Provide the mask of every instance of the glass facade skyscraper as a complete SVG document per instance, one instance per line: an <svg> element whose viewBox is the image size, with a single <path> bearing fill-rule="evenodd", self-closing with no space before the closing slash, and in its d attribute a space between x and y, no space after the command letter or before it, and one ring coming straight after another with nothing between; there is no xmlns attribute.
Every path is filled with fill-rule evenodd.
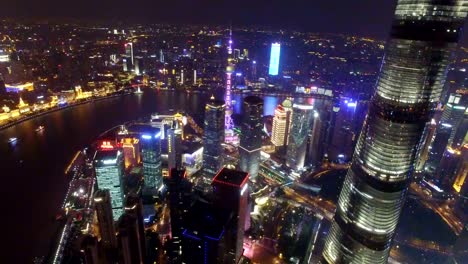
<svg viewBox="0 0 468 264"><path fill-rule="evenodd" d="M124 197L122 181L124 164L123 163L123 156L120 151L111 147L107 147L106 149L97 150L94 157L94 164L98 189L101 190L109 190L114 221L118 220L123 212L123 201ZM110 146L109 144L105 146Z"/></svg>
<svg viewBox="0 0 468 264"><path fill-rule="evenodd" d="M224 137L225 105L223 101L218 101L213 99L208 102L205 107L204 135L203 138L204 142L203 157L203 168L206 173L212 177L222 168L223 164L223 149L221 145L224 141Z"/></svg>
<svg viewBox="0 0 468 264"><path fill-rule="evenodd" d="M432 142L428 160L426 166L425 166L428 172L434 174L437 170L446 148L451 148L455 149L460 147L466 132L466 128L463 124L464 116L467 115L468 95L455 94L450 94L446 104L436 131L434 138Z"/></svg>
<svg viewBox="0 0 468 264"><path fill-rule="evenodd" d="M258 174L260 163L260 154L262 143L262 136L263 122L262 118L263 112L263 100L256 96L249 96L244 99L243 119L241 126L241 132L239 149L240 161L240 169L245 172L249 172L251 180L255 180Z"/></svg>
<svg viewBox="0 0 468 264"><path fill-rule="evenodd" d="M143 166L143 173L145 185L145 190L149 191L150 190L154 192L162 185L162 171L161 148L161 133L159 129L152 128L147 132L142 133L140 141L142 153L141 155Z"/></svg>
<svg viewBox="0 0 468 264"><path fill-rule="evenodd" d="M291 123L287 148L286 165L294 170L299 170L303 168L305 161L309 132L311 129L314 116L313 106L306 103L300 99L295 101L292 108L292 112Z"/></svg>
<svg viewBox="0 0 468 264"><path fill-rule="evenodd" d="M420 141L426 123L430 121L434 108L441 94L452 52L457 44L468 8L466 1L452 0L399 0L395 12L395 16L377 84L377 89L370 103L369 110L358 141L351 166L346 176L337 206L337 210L324 247L323 258L327 263L386 263L408 187Z"/></svg>

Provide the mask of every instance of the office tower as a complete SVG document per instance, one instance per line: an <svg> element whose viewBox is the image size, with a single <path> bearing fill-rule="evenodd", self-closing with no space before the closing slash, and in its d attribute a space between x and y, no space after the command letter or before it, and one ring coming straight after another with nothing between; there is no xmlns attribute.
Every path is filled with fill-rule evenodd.
<svg viewBox="0 0 468 264"><path fill-rule="evenodd" d="M121 139L124 161L125 168L128 169L137 165L140 161L140 155L139 138L125 137Z"/></svg>
<svg viewBox="0 0 468 264"><path fill-rule="evenodd" d="M325 139L325 152L328 157L331 157L333 139L335 131L336 126L336 122L337 116L340 111L340 104L339 100L335 99L332 104L331 109L328 109L327 114L328 115L326 119L327 119L328 124L327 125L327 129Z"/></svg>
<svg viewBox="0 0 468 264"><path fill-rule="evenodd" d="M432 143L428 161L426 165L427 171L432 174L436 173L438 167L445 151L447 147L456 148L460 146L463 140L466 129L463 125L464 118L468 103L468 95L456 94L450 94L444 109ZM460 132L460 128L465 130Z"/></svg>
<svg viewBox="0 0 468 264"><path fill-rule="evenodd" d="M224 143L224 132L225 110L225 106L223 101L214 100L213 96L210 101L206 105L205 110L204 131L203 142L204 140L203 159L203 169L208 175L213 176L219 171L223 165L223 149L221 144Z"/></svg>
<svg viewBox="0 0 468 264"><path fill-rule="evenodd" d="M244 99L243 116L241 126L241 132L239 150L240 162L239 166L241 170L249 173L251 180L255 181L256 177L257 177L260 164L260 153L262 145L263 122L262 118L263 112L263 100L256 96L249 96Z"/></svg>
<svg viewBox="0 0 468 264"><path fill-rule="evenodd" d="M231 93L232 85L232 76L234 72L235 67L233 62L232 53L232 43L233 45L232 36L232 32L230 29L230 34L228 43L227 48L228 57L227 61L226 74L225 97L224 99L225 105L225 142L232 142L236 140L235 136L233 131L234 125L232 117L233 110Z"/></svg>
<svg viewBox="0 0 468 264"><path fill-rule="evenodd" d="M309 131L312 127L312 124L314 116L313 106L306 103L302 100L298 100L296 99L293 105L292 109L292 113L286 157L286 165L290 168L294 170L299 170L303 169L305 163L305 159L307 146L307 140Z"/></svg>
<svg viewBox="0 0 468 264"><path fill-rule="evenodd" d="M134 62L133 44L133 43L130 42L125 44L125 49L126 57L131 61L129 61L131 64L131 68L135 65Z"/></svg>
<svg viewBox="0 0 468 264"><path fill-rule="evenodd" d="M431 121L427 123L425 129L423 133L421 145L415 167L415 172L418 173L422 172L424 169L425 164L429 156L430 147L434 136L436 131L437 125L436 121L432 118Z"/></svg>
<svg viewBox="0 0 468 264"><path fill-rule="evenodd" d="M248 184L249 174L246 172L239 171L223 168L214 178L212 183L214 198L214 206L220 210L220 211L226 209L232 211L236 217L234 217L231 223L226 230L227 241L226 242L226 257L231 259L226 263L236 263L243 254L243 243L246 218L249 217L248 202L248 192L249 194Z"/></svg>
<svg viewBox="0 0 468 264"><path fill-rule="evenodd" d="M94 166L96 175L98 190L109 190L110 194L113 217L116 222L123 212L123 201L124 197L122 180L123 176L123 159L120 151L112 147L109 142L103 142L101 148L96 151L94 158Z"/></svg>
<svg viewBox="0 0 468 264"><path fill-rule="evenodd" d="M186 144L182 147L184 147L182 153L182 169L183 167L186 171L189 177L203 168L203 144L200 142L193 142L187 143L186 141Z"/></svg>
<svg viewBox="0 0 468 264"><path fill-rule="evenodd" d="M185 170L172 169L169 176L168 183L169 202L171 225L171 233L173 239L180 239L184 228L184 219L186 219L188 209L191 203L192 185L186 178L187 175ZM189 220L192 221L193 219Z"/></svg>
<svg viewBox="0 0 468 264"><path fill-rule="evenodd" d="M289 134L290 122L292 110L292 104L290 100L286 99L283 103L276 108L273 120L271 141L276 146L274 147L279 148L287 145L287 142Z"/></svg>
<svg viewBox="0 0 468 264"><path fill-rule="evenodd" d="M163 63L165 62L164 54L162 49L160 49L159 56L160 54L159 59L160 57L160 62Z"/></svg>
<svg viewBox="0 0 468 264"><path fill-rule="evenodd" d="M98 245L96 237L94 237L89 235L85 235L81 243L81 249L80 249L82 256L82 262L80 263L87 264L100 264Z"/></svg>
<svg viewBox="0 0 468 264"><path fill-rule="evenodd" d="M141 198L135 194L131 194L126 197L125 207L124 209L126 214L130 215L136 219L136 222L139 240L138 241L139 245L138 246L140 249L142 258L145 259L146 245L145 229L144 224L143 206Z"/></svg>
<svg viewBox="0 0 468 264"><path fill-rule="evenodd" d="M257 81L257 63L254 59L254 61L252 61L251 70L251 77L252 81L255 81L253 82Z"/></svg>
<svg viewBox="0 0 468 264"><path fill-rule="evenodd" d="M111 204L111 199L109 190L98 190L94 195L94 203L96 210L96 216L97 216L100 240L104 248L117 248L117 242L115 234L114 221Z"/></svg>
<svg viewBox="0 0 468 264"><path fill-rule="evenodd" d="M412 175L418 147L425 125L430 119L442 89L451 54L456 46L466 14L466 6L463 1L410 0L399 0L396 9L395 16L377 84L377 89L370 103L369 110L360 135L350 168L345 179L337 205L337 210L324 247L323 258L327 263L386 263L402 207L405 200L408 183Z"/></svg>
<svg viewBox="0 0 468 264"><path fill-rule="evenodd" d="M182 249L180 250L182 257L182 263L204 263L208 264L212 263L229 264L234 263L234 249L230 247L234 244L229 244L230 233L229 232L235 219L236 215L232 214L230 210L216 208L211 204L198 198L188 210L187 217L191 221L186 221L187 226L183 230L181 238Z"/></svg>
<svg viewBox="0 0 468 264"><path fill-rule="evenodd" d="M276 76L278 75L279 68L280 56L281 44L279 43L272 43L271 48L270 56L269 71L269 75Z"/></svg>
<svg viewBox="0 0 468 264"><path fill-rule="evenodd" d="M459 165L463 160L461 156L461 151L458 149L454 149L448 146L442 157L437 168L436 172L436 176L440 187L448 192L452 191L453 185L455 180L457 169Z"/></svg>
<svg viewBox="0 0 468 264"><path fill-rule="evenodd" d="M145 190L153 193L162 186L161 149L161 142L160 138L161 134L159 129L149 129L148 127L147 131L142 134L140 142L141 142L142 155L141 155L143 166L143 173L145 184Z"/></svg>
<svg viewBox="0 0 468 264"><path fill-rule="evenodd" d="M182 149L181 151L182 143L182 129L181 129L172 128L167 130L167 134L168 156L168 168L169 172L171 168L181 168L182 166L181 162L182 158Z"/></svg>
<svg viewBox="0 0 468 264"><path fill-rule="evenodd" d="M130 214L126 213L122 215L119 221L118 230L118 234L119 250L121 263L126 264L133 264L144 263L143 253L144 249L142 248L140 243L141 239L139 236L138 225L138 219Z"/></svg>
<svg viewBox="0 0 468 264"><path fill-rule="evenodd" d="M325 142L327 128L326 123L324 120L324 115L314 110L313 120L313 124L308 136L308 141L306 155L306 162L305 160L306 165L315 167L321 164L325 154Z"/></svg>
<svg viewBox="0 0 468 264"><path fill-rule="evenodd" d="M193 85L196 85L197 83L197 72L198 71L194 70L193 75Z"/></svg>
<svg viewBox="0 0 468 264"><path fill-rule="evenodd" d="M468 185L468 178L467 180L468 174L468 143L460 149L460 155L461 157L459 162L455 171L455 176L454 181L452 186L455 191L459 193L460 193L464 185ZM468 192L467 194L464 195L468 195Z"/></svg>
<svg viewBox="0 0 468 264"><path fill-rule="evenodd" d="M458 148L462 145L468 126L467 127L468 115L468 90L460 90L461 93L450 94L441 119L441 122L447 123L451 125L452 129L449 140L448 145L453 148Z"/></svg>
<svg viewBox="0 0 468 264"><path fill-rule="evenodd" d="M126 72L128 71L128 62L126 58L123 58L122 61L123 71Z"/></svg>
<svg viewBox="0 0 468 264"><path fill-rule="evenodd" d="M134 60L135 63L134 68L134 72L136 75L140 75L141 74L141 70L142 58L140 57L135 57Z"/></svg>

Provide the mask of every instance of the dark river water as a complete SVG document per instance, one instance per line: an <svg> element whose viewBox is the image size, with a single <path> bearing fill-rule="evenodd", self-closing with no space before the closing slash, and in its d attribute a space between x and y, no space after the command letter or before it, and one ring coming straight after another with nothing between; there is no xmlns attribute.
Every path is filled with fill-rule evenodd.
<svg viewBox="0 0 468 264"><path fill-rule="evenodd" d="M4 130L0 131L0 146L1 204L2 214L1 219L3 247L0 254L0 263L31 263L34 256L46 255L50 247L50 243L56 231L55 217L62 202L70 179L64 176L64 170L76 152L92 142L99 134L108 129L122 123L143 117L155 112L164 112L170 109L183 110L191 114L196 121L201 125L203 120L205 102L211 94L188 94L181 92L176 92L145 90L143 95L128 95L86 104L51 113L19 124ZM280 98L266 96L264 100L264 114L273 115L275 106L281 102ZM242 97L234 94L233 98L236 102L234 112L239 114L241 110ZM13 145L6 143L10 137L17 137L18 141ZM45 130L41 132L34 131L40 125L45 126Z"/></svg>

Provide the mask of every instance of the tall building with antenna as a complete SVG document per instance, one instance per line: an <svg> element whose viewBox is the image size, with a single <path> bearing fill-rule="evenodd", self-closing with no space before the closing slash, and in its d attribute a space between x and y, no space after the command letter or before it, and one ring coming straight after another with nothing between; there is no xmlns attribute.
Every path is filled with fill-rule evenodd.
<svg viewBox="0 0 468 264"><path fill-rule="evenodd" d="M387 263L392 242L406 196L408 185L413 173L415 161L425 126L430 120L442 90L446 77L446 72L453 52L457 45L468 8L466 1L456 0L399 0L397 5L389 39L386 45L386 50L377 84L376 91L369 105L369 110L358 141L351 165L344 182L337 205L336 213L324 246L323 261L327 263L353 263L368 264Z"/></svg>
<svg viewBox="0 0 468 264"><path fill-rule="evenodd" d="M233 56L232 43L233 45L232 36L232 29L230 29L229 34L229 38L227 48L228 55L226 73L225 99L225 142L232 142L236 140L236 137L233 130L234 124L232 118L233 109L232 102L231 92L232 86L232 77L235 67L233 63Z"/></svg>

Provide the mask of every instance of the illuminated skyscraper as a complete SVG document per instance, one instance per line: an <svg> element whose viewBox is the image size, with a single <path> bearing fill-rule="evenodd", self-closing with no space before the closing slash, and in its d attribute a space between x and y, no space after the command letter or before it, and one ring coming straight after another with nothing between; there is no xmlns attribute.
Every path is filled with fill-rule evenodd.
<svg viewBox="0 0 468 264"><path fill-rule="evenodd" d="M101 244L106 248L117 248L117 242L115 232L114 221L112 211L111 203L111 199L109 190L98 190L94 195L94 203L96 210L96 214L98 222L99 232Z"/></svg>
<svg viewBox="0 0 468 264"><path fill-rule="evenodd" d="M279 43L272 43L271 47L270 58L269 71L269 75L275 76L278 75L279 68L280 56L281 44Z"/></svg>
<svg viewBox="0 0 468 264"><path fill-rule="evenodd" d="M463 125L464 116L468 114L467 110L468 104L468 95L454 94L450 94L442 115L442 117L438 126L432 143L428 161L426 165L427 171L434 174L436 171L447 147L456 148L460 147L463 140L466 129ZM462 131L458 130L462 128Z"/></svg>
<svg viewBox="0 0 468 264"><path fill-rule="evenodd" d="M313 120L314 116L313 106L303 102L302 100L296 100L293 105L292 112L291 123L287 148L286 165L292 169L296 170L300 170L304 167L307 145L307 141L309 132L312 127Z"/></svg>
<svg viewBox="0 0 468 264"><path fill-rule="evenodd" d="M161 164L162 166L161 153L161 139L160 141L161 134L159 129L151 129L146 132L142 134L140 142L141 142L142 154L143 172L145 184L145 191L155 192L162 184L162 171Z"/></svg>
<svg viewBox="0 0 468 264"><path fill-rule="evenodd" d="M457 165L455 172L455 178L452 186L455 191L459 193L461 192L463 186L466 185L468 186L468 143L460 149L460 151L461 159ZM464 195L468 195L468 193Z"/></svg>
<svg viewBox="0 0 468 264"><path fill-rule="evenodd" d="M271 140L275 147L282 147L286 145L289 134L290 121L292 109L291 108L292 105L290 100L285 100L282 104L278 106L275 110L272 127L272 133Z"/></svg>
<svg viewBox="0 0 468 264"><path fill-rule="evenodd" d="M225 138L224 138L226 142L230 142L235 141L235 136L233 131L234 125L231 115L232 115L233 111L231 92L232 84L232 77L234 70L234 65L232 55L232 32L230 29L230 34L228 44L228 59L226 71L225 101Z"/></svg>
<svg viewBox="0 0 468 264"><path fill-rule="evenodd" d="M126 42L125 47L126 57L130 60L131 64L131 67L135 66L134 65L134 58L133 47L133 43L131 42L127 43Z"/></svg>
<svg viewBox="0 0 468 264"><path fill-rule="evenodd" d="M135 138L127 137L123 137L121 141L123 152L125 168L127 169L131 167L135 166L139 163L140 159L139 139Z"/></svg>
<svg viewBox="0 0 468 264"><path fill-rule="evenodd" d="M437 128L437 124L433 118L430 123L427 124L424 132L423 135L421 144L420 149L415 167L415 171L418 173L422 172L424 169L425 164L429 156L430 147Z"/></svg>
<svg viewBox="0 0 468 264"><path fill-rule="evenodd" d="M204 139L203 160L203 169L208 175L213 176L219 171L223 165L223 149L221 145L224 141L224 136L225 106L223 101L216 101L213 96L212 99L206 104L205 111L204 132L203 141Z"/></svg>
<svg viewBox="0 0 468 264"><path fill-rule="evenodd" d="M182 146L182 129L175 128L171 128L167 130L168 157L168 171L169 171L173 168L181 168L182 152L181 148Z"/></svg>
<svg viewBox="0 0 468 264"><path fill-rule="evenodd" d="M336 213L324 246L323 257L327 263L386 263L406 194L408 183L412 175L418 147L425 125L430 119L444 84L446 71L452 52L456 46L466 16L467 8L465 1L449 0L398 0L394 19L375 93L370 103L369 110L361 132L351 166L347 173L337 205Z"/></svg>
<svg viewBox="0 0 468 264"><path fill-rule="evenodd" d="M257 177L260 164L260 153L262 145L262 136L263 122L262 118L263 112L263 100L256 96L249 96L244 99L243 119L241 125L241 132L239 149L240 161L240 170L244 171L249 173L252 180L253 180Z"/></svg>
<svg viewBox="0 0 468 264"><path fill-rule="evenodd" d="M109 142L104 142L100 149L96 151L94 158L94 166L96 175L98 190L109 190L114 220L118 220L123 212L123 200L124 198L122 181L123 173L123 158L121 152L111 146Z"/></svg>

